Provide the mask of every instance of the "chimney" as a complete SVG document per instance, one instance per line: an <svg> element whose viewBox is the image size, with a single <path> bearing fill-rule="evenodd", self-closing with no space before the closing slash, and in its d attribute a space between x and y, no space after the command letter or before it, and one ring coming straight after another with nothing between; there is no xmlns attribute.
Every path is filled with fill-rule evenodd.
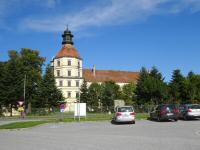
<svg viewBox="0 0 200 150"><path fill-rule="evenodd" d="M96 67L97 66L93 65L93 69L92 70L94 78L96 75Z"/></svg>

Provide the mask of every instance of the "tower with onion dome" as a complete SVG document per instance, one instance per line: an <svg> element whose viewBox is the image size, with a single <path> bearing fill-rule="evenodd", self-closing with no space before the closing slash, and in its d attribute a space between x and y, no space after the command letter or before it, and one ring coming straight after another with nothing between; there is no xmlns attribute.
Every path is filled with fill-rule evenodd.
<svg viewBox="0 0 200 150"><path fill-rule="evenodd" d="M53 60L54 75L55 77L57 87L62 91L64 97L65 97L66 106L66 111L73 111L74 109L74 103L78 101L80 96L80 88L83 82L82 71L82 59L79 54L75 47L73 45L73 39L72 41L73 36L70 30L67 28L62 35L63 40L62 43L62 47Z"/></svg>

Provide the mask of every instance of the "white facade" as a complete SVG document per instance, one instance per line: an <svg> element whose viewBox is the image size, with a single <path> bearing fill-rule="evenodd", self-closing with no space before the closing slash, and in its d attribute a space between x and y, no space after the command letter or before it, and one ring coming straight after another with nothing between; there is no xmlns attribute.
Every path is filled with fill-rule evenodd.
<svg viewBox="0 0 200 150"><path fill-rule="evenodd" d="M68 57L62 57L53 60L54 72L54 74L56 82L56 86L61 90L63 95L65 98L65 102L66 102L68 107L65 109L68 110L73 111L74 107L74 103L78 101L80 96L80 89L83 82L82 73L82 60L78 58Z"/></svg>

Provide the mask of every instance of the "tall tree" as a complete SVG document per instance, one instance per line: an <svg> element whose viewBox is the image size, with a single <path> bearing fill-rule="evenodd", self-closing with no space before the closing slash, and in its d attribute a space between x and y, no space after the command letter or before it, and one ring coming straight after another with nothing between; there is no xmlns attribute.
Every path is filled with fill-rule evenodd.
<svg viewBox="0 0 200 150"><path fill-rule="evenodd" d="M82 85L81 86L80 93L81 91L80 97L80 101L84 103L87 103L88 101L88 97L89 99L88 94L87 82L84 80Z"/></svg>
<svg viewBox="0 0 200 150"><path fill-rule="evenodd" d="M122 87L122 98L125 102L125 104L130 105L134 104L135 102L135 93L136 87L134 83L130 83L125 85Z"/></svg>
<svg viewBox="0 0 200 150"><path fill-rule="evenodd" d="M148 102L150 98L148 94L146 93L148 93L148 89L146 88L145 83L146 79L149 77L149 73L145 67L142 67L140 71L139 77L137 82L136 91L137 100L137 104L143 104Z"/></svg>
<svg viewBox="0 0 200 150"><path fill-rule="evenodd" d="M162 76L162 75L159 71L154 65L151 70L149 75L159 80L162 80L163 82L164 78Z"/></svg>
<svg viewBox="0 0 200 150"><path fill-rule="evenodd" d="M157 104L162 103L167 96L167 87L166 83L165 83L161 73L154 67L152 69L149 74L144 67L142 70L141 70L137 86L136 91L137 96L138 100L138 104L146 104L144 103L151 104Z"/></svg>
<svg viewBox="0 0 200 150"><path fill-rule="evenodd" d="M119 85L118 85L113 81L107 81L103 83L102 86L102 96L101 98L103 106L107 108L106 109L112 110L112 109L114 106L114 100L120 98L119 93L120 89Z"/></svg>
<svg viewBox="0 0 200 150"><path fill-rule="evenodd" d="M59 103L60 103L64 101L64 98L61 92L56 86L55 80L53 72L53 68L49 65L46 67L46 71L43 77L41 82L39 83L37 91L39 93L37 93L39 101L36 102L39 107L45 108L49 108L49 109L53 107L57 107Z"/></svg>
<svg viewBox="0 0 200 150"><path fill-rule="evenodd" d="M192 72L189 72L187 77L184 82L184 88L185 86L184 91L183 89L181 96L182 94L182 99L181 103L196 103L200 102L200 75L197 75Z"/></svg>
<svg viewBox="0 0 200 150"><path fill-rule="evenodd" d="M5 93L7 92L7 88L6 90L4 85L6 81L5 80L5 67L6 63L4 62L0 62L0 117L2 113L2 108L5 102Z"/></svg>
<svg viewBox="0 0 200 150"><path fill-rule="evenodd" d="M22 63L21 63L19 54L15 51L11 50L13 51L9 51L9 59L7 63L6 63L4 75L5 75L5 78L4 87L6 90L4 94L5 94L4 101L5 99L5 106L7 106L7 108L10 108L11 115L12 117L12 108L17 105L17 101L22 100L23 100L23 74L21 71L22 67Z"/></svg>
<svg viewBox="0 0 200 150"><path fill-rule="evenodd" d="M94 106L94 108L98 108L100 102L101 90L101 85L97 83L92 83L88 89L88 104L87 102L88 106L89 106L93 108Z"/></svg>
<svg viewBox="0 0 200 150"><path fill-rule="evenodd" d="M180 70L178 69L174 70L173 73L172 78L169 84L169 92L171 99L173 103L181 103L181 102L183 99L184 98L183 93L186 93L184 92L186 87L184 83L185 81L185 79L183 75L182 75Z"/></svg>
<svg viewBox="0 0 200 150"><path fill-rule="evenodd" d="M35 99L37 93L36 92L37 86L39 83L41 79L42 71L42 66L45 60L45 58L40 56L40 55L39 51L30 49L23 48L20 52L20 60L23 66L22 69L23 74L26 75L26 105L28 108L28 112L32 111L31 110L31 103L35 103L33 102L37 99Z"/></svg>

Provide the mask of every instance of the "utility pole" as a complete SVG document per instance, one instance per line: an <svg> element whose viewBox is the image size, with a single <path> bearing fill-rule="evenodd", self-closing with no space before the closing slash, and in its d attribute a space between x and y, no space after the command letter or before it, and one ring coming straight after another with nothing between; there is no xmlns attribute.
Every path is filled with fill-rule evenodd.
<svg viewBox="0 0 200 150"><path fill-rule="evenodd" d="M26 75L25 73L24 80L24 109L26 113Z"/></svg>

